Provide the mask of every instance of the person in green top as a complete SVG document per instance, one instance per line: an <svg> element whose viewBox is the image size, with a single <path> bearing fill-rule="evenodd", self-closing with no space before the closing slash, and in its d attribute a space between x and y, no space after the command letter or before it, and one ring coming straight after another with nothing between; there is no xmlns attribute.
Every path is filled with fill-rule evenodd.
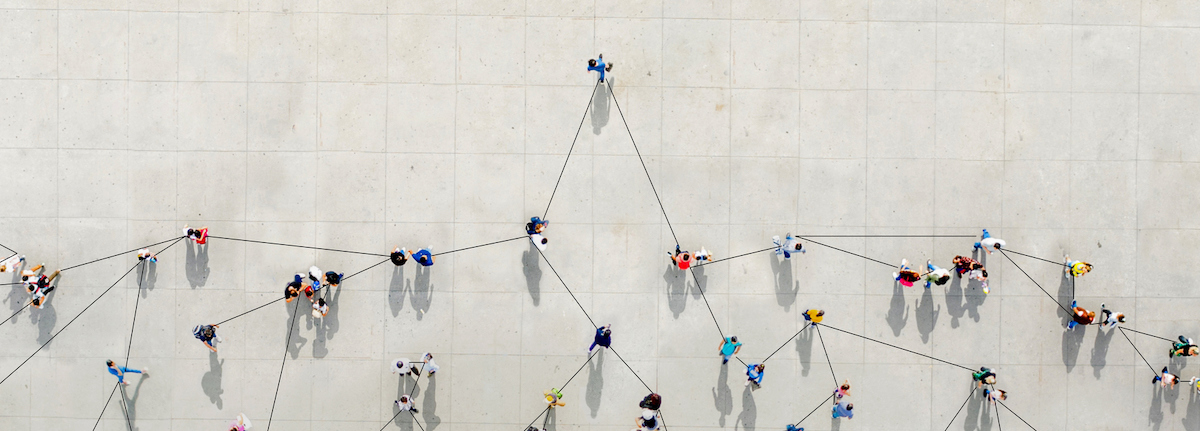
<svg viewBox="0 0 1200 431"><path fill-rule="evenodd" d="M980 371L971 373L973 380L977 382L977 387L980 387L984 384L994 385L996 382L996 373L991 369L985 366L980 368Z"/></svg>
<svg viewBox="0 0 1200 431"><path fill-rule="evenodd" d="M726 364L733 355L737 354L740 350L742 343L738 342L738 338L735 336L731 336L723 339L720 349L720 353L723 358L722 364Z"/></svg>

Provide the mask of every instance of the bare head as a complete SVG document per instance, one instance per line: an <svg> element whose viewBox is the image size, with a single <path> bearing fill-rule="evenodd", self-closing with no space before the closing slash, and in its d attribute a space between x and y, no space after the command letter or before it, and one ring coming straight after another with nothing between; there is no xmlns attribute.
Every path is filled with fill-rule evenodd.
<svg viewBox="0 0 1200 431"><path fill-rule="evenodd" d="M818 310L817 316L824 316L825 314L826 313L822 310L820 310L819 312Z"/></svg>
<svg viewBox="0 0 1200 431"><path fill-rule="evenodd" d="M597 61L594 59L588 59L590 60L588 62L589 66L593 67L597 66Z"/></svg>

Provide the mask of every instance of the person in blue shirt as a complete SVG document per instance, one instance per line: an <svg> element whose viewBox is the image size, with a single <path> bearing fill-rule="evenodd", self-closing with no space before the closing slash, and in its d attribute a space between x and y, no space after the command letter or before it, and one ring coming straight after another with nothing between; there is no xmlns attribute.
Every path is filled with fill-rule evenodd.
<svg viewBox="0 0 1200 431"><path fill-rule="evenodd" d="M802 427L797 428L796 425L792 424L788 424L788 425L785 431L804 431L804 428Z"/></svg>
<svg viewBox="0 0 1200 431"><path fill-rule="evenodd" d="M431 253L432 246L425 248L423 248L416 252L411 255L413 259L423 266L429 267L433 265L435 260L435 256Z"/></svg>
<svg viewBox="0 0 1200 431"><path fill-rule="evenodd" d="M597 346L606 348L610 348L611 342L611 324L598 327L595 334L594 340L588 350L589 355Z"/></svg>
<svg viewBox="0 0 1200 431"><path fill-rule="evenodd" d="M832 418L844 417L848 419L853 419L853 404L842 401L834 405L832 413Z"/></svg>
<svg viewBox="0 0 1200 431"><path fill-rule="evenodd" d="M129 368L122 366L116 366L112 360L107 360L106 363L108 367L108 372L118 377L118 384L127 385L129 383L124 381L124 374L128 372L142 374L148 376L148 369L138 370Z"/></svg>
<svg viewBox="0 0 1200 431"><path fill-rule="evenodd" d="M753 382L756 386L760 386L764 375L765 365L761 363L756 364L748 364L746 373L748 377L746 384L747 387Z"/></svg>
<svg viewBox="0 0 1200 431"><path fill-rule="evenodd" d="M548 220L544 220L539 217L535 216L530 218L530 222L526 224L527 235L539 234L543 232L548 225Z"/></svg>
<svg viewBox="0 0 1200 431"><path fill-rule="evenodd" d="M588 61L588 71L596 71L600 73L599 82L605 82L605 74L607 71L611 71L613 64L612 62L606 64L603 59L602 53L600 54L597 59L592 59Z"/></svg>
<svg viewBox="0 0 1200 431"><path fill-rule="evenodd" d="M736 336L732 336L724 339L720 348L720 353L723 359L722 364L727 363L731 357L739 352L742 345Z"/></svg>

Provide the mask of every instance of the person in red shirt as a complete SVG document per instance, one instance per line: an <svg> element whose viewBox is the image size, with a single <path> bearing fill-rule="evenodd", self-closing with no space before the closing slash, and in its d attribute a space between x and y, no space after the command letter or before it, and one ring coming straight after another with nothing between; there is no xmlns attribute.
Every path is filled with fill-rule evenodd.
<svg viewBox="0 0 1200 431"><path fill-rule="evenodd" d="M668 253L673 263L681 270L688 270L693 262L692 254L687 251L682 251L679 245L677 245L674 254Z"/></svg>

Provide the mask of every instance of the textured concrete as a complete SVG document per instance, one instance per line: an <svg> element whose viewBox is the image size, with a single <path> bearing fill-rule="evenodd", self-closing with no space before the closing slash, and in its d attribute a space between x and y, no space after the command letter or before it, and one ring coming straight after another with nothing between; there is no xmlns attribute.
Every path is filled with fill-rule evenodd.
<svg viewBox="0 0 1200 431"><path fill-rule="evenodd" d="M0 13L0 183L8 184L0 241L53 270L178 236L183 224L208 225L214 235L382 253L398 244L446 251L518 236L524 220L545 210L577 127L582 128L551 207L546 260L522 240L441 256L434 267L378 265L344 283L323 322L301 310L288 340L290 309L278 302L221 326L220 354L212 355L188 332L276 299L290 275L311 265L353 273L379 262L379 257L213 239L206 248L177 243L156 264L118 280L136 261L132 253L67 271L46 310L25 310L0 326L0 375L6 375L57 332L57 337L0 386L0 430L85 429L127 429L118 396L103 410L114 382L102 362L110 358L153 369L126 392L135 430L217 430L243 411L264 431L285 356L272 428L282 430L520 431L542 411L541 391L575 376L549 426L554 431L631 429L645 383L663 394L668 429L780 430L818 406L839 378L852 380L856 419L830 421L827 404L802 424L811 430L1021 429L1020 419L974 396L951 423L971 385L968 371L832 330L805 331L790 343L807 307L825 308L827 325L969 367L996 367L1011 410L1038 430L1200 430L1200 398L1183 387L1161 392L1149 379L1167 362L1165 341L1128 333L1153 367L1147 367L1122 334L1094 328L1067 333L1056 303L1001 255L988 256L993 293L961 281L929 290L896 288L885 265L810 243L808 253L786 262L763 252L702 268L694 279L668 267L665 252L679 242L726 257L769 247L771 235L966 234L989 228L1014 250L1058 261L1066 253L1097 265L1073 287L1055 265L1015 255L1013 259L1055 298L1097 308L1101 301L1132 316L1128 327L1162 336L1199 335L1194 250L1200 234L1200 13L1193 0L635 0L584 2L533 0L1 0ZM943 265L970 250L971 238L820 238L820 242L886 262L934 260ZM414 385L388 373L387 360L434 352L443 371L416 383L417 415L397 418L391 401ZM717 328L746 342L739 357L750 363L771 356L762 389L747 390L741 364L719 365ZM580 306L599 324L613 323L616 348L584 363L593 328ZM585 61L601 51L614 64L612 96L584 72ZM2 308L15 313L27 295L14 285ZM1184 380L1200 372L1186 359L1172 362ZM633 134L658 193L652 190L629 136ZM117 286L72 320L113 282Z"/></svg>

